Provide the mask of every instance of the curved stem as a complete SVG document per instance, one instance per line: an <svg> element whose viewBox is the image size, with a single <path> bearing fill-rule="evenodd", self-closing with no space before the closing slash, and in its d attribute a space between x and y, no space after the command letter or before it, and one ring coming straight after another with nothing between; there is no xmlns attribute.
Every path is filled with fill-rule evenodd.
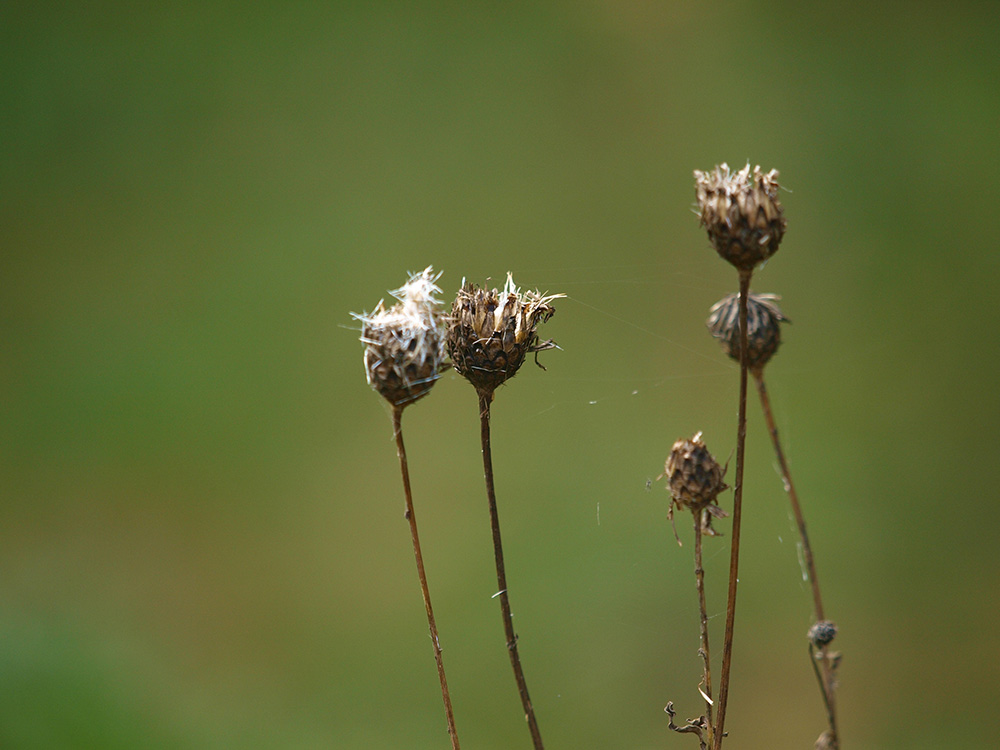
<svg viewBox="0 0 1000 750"><path fill-rule="evenodd" d="M714 750L720 750L724 736L724 726L729 692L737 591L743 484L746 426L746 410L748 375L747 356L748 343L747 338L748 298L752 270L739 270L740 291L739 306L740 347L740 391L739 395L736 468L730 566L725 633L724 637L718 708L715 736Z"/></svg>
<svg viewBox="0 0 1000 750"><path fill-rule="evenodd" d="M771 407L762 371L753 371L765 418L782 474L782 479L787 492L802 542L804 558L813 593L816 622L825 619L821 595L813 557L804 519L798 498L779 439L778 432Z"/></svg>
<svg viewBox="0 0 1000 750"><path fill-rule="evenodd" d="M490 405L492 398L492 391L478 391L481 426L481 435L484 472L490 515L496 566L498 591L507 646L519 694L535 750L544 750L544 748L521 665L517 647L517 638L513 626L507 587L498 514L496 501L491 454L490 427Z"/></svg>
<svg viewBox="0 0 1000 750"><path fill-rule="evenodd" d="M811 585L817 622L825 620L821 594L813 556L801 507L781 445L762 370L754 370L754 375L765 418L779 464L783 482L787 492L800 535L807 572ZM823 675L819 679L828 715L830 730L835 746L838 738L833 675L826 652L826 646L819 649L819 659L813 658L814 669L817 661L821 662Z"/></svg>
<svg viewBox="0 0 1000 750"><path fill-rule="evenodd" d="M406 509L405 516L409 523L417 570L428 622L446 714L448 730L453 750L459 750L459 742L453 714L453 710L444 669L442 652L432 608L419 539L412 499L407 461L401 426L402 406L395 406L393 410L393 425L405 494Z"/></svg>

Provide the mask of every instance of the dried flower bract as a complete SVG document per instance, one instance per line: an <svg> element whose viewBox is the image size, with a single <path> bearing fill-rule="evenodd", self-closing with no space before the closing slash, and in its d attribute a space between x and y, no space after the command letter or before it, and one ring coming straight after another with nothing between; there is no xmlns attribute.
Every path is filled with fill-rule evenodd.
<svg viewBox="0 0 1000 750"><path fill-rule="evenodd" d="M427 394L439 376L445 359L445 345L446 329L442 303L435 295L441 292L435 283L439 276L429 267L421 273L414 275L400 289L389 292L398 302L387 310L381 300L372 313L353 314L362 324L361 340L364 345L364 363L368 383L394 406L404 406L417 400Z"/></svg>
<svg viewBox="0 0 1000 750"><path fill-rule="evenodd" d="M719 255L739 269L750 271L776 252L784 234L787 223L778 196L778 173L775 169L765 174L756 165L752 172L749 163L740 172L732 173L727 164L723 163L710 172L694 171L700 221Z"/></svg>
<svg viewBox="0 0 1000 750"><path fill-rule="evenodd" d="M484 288L464 282L453 304L447 343L453 365L478 391L491 394L501 384L516 374L528 353L533 353L557 347L553 341L538 342L537 326L551 318L555 311L549 302L566 295L559 294L545 295L535 292L518 290L509 272L506 284L502 291Z"/></svg>
<svg viewBox="0 0 1000 750"><path fill-rule="evenodd" d="M750 293L747 300L748 316L747 322L748 354L747 364L750 369L758 371L763 368L775 353L781 341L779 324L788 321L777 305L778 296L771 294L758 294ZM712 306L706 323L713 336L719 340L727 354L736 361L740 361L739 310L739 294L735 293L727 296Z"/></svg>
<svg viewBox="0 0 1000 750"><path fill-rule="evenodd" d="M726 513L714 504L716 497L729 487L723 481L724 471L708 450L701 438L700 432L691 438L676 441L666 462L665 473L668 488L672 496L671 513L674 505L682 509L690 509L694 512L707 509L715 517L726 517Z"/></svg>

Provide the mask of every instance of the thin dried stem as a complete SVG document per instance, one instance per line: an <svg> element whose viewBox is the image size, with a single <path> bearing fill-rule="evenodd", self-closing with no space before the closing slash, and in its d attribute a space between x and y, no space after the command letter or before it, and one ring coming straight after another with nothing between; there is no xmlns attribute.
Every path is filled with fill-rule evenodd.
<svg viewBox="0 0 1000 750"><path fill-rule="evenodd" d="M430 598L418 533L411 491L406 453L402 435L401 420L403 406L398 405L393 408L393 425L405 494L406 509L405 516L409 523L419 581L424 602L442 694L446 714L448 730L453 750L460 750L459 742L455 724L452 705L444 668L442 652Z"/></svg>
<svg viewBox="0 0 1000 750"><path fill-rule="evenodd" d="M747 354L748 350L747 322L748 316L748 299L752 270L740 269L739 274L740 291L739 308L740 346L740 390L739 399L733 519L726 623L724 639L717 718L715 727L714 750L720 750L724 736L724 725L729 693L738 578L739 553L745 453L746 419L746 409L748 378Z"/></svg>
<svg viewBox="0 0 1000 750"><path fill-rule="evenodd" d="M835 687L835 679L826 647L816 647L810 642L809 653L815 675L820 686L827 714L830 729L827 735L830 748L838 748L840 743L836 725Z"/></svg>
<svg viewBox="0 0 1000 750"><path fill-rule="evenodd" d="M800 535L804 559L813 594L816 623L826 620L814 561L805 521L784 453L782 449L762 370L754 370L754 375L765 419L780 467L783 483L786 489ZM817 673L827 710L831 736L836 746L838 736L833 672L824 646L818 649L819 660L815 658L813 647L810 643L810 653L815 667L818 661L822 668L822 676Z"/></svg>
<svg viewBox="0 0 1000 750"><path fill-rule="evenodd" d="M517 686L535 750L544 750L543 744L521 665L517 647L517 637L514 631L508 593L494 483L491 453L490 428L490 406L493 395L491 390L477 390L479 397L479 403L481 427L481 438L485 480L490 514L497 575L498 595L500 603L507 647Z"/></svg>
<svg viewBox="0 0 1000 750"><path fill-rule="evenodd" d="M787 491L802 543L803 555L811 585L815 608L815 618L817 622L825 619L821 593L803 514L787 463L781 445L762 371L755 371L754 375L765 418L779 464L784 485Z"/></svg>
<svg viewBox="0 0 1000 750"><path fill-rule="evenodd" d="M711 665L709 641L707 608L704 584L704 570L702 560L702 524L704 511L694 509L692 514L694 518L694 552L696 585L699 599L700 621L700 648L699 652L702 657L704 666L703 673L704 694L706 707L705 717L708 743L712 744L714 737Z"/></svg>

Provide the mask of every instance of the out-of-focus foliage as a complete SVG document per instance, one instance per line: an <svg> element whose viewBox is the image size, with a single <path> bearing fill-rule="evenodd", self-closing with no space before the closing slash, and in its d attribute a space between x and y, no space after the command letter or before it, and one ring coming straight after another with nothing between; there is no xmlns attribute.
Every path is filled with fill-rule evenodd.
<svg viewBox="0 0 1000 750"><path fill-rule="evenodd" d="M791 321L766 376L810 529L829 616L840 624L840 707L845 748L993 747L999 659L993 631L1000 567L991 532L1000 523L996 331L1000 272L992 221L1000 159L1000 12L994 3L667 3L597 2L532 4L218 3L6 8L0 33L0 746L14 748L443 748L448 742L409 542L388 411L366 384L352 312L369 310L411 271L439 268L446 299L467 279L568 294L541 333L560 344L496 392L493 449L515 627L543 736L551 748L669 748L694 742L668 733L662 707L673 699L682 718L700 711L698 629L690 544L678 549L666 519L668 495L655 479L674 440L700 431L721 462L735 446L737 371L703 326L711 304L735 289L736 273L715 255L693 212L693 170L749 162L780 170L788 230L780 250L755 277L754 291L777 293ZM462 743L481 750L529 746L498 622L474 390L450 373L403 420L426 561ZM756 401L750 407L740 605L727 730L738 748L810 747L824 716L806 657L811 597L801 577L795 535ZM728 536L705 542L709 605L720 644Z"/></svg>

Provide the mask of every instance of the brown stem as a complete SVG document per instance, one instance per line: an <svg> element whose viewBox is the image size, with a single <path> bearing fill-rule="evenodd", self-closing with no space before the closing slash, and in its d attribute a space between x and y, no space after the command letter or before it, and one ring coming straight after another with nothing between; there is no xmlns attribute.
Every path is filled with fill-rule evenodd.
<svg viewBox="0 0 1000 750"><path fill-rule="evenodd" d="M740 392L739 396L736 467L730 565L726 619L717 718L715 732L714 750L720 750L724 736L724 727L729 691L738 578L738 572L743 484L746 425L746 410L748 375L747 357L748 343L747 338L748 298L752 270L740 269L739 274L740 291L739 306L740 350Z"/></svg>
<svg viewBox="0 0 1000 750"><path fill-rule="evenodd" d="M479 403L481 426L481 435L484 472L490 514L497 575L498 595L500 602L507 647L517 686L535 750L540 750L544 748L521 665L517 647L517 638L513 626L507 587L498 514L495 493L491 453L490 430L490 405L493 396L492 392L479 390Z"/></svg>
<svg viewBox="0 0 1000 750"><path fill-rule="evenodd" d="M809 648L810 659L813 665L813 669L820 686L828 718L828 723L830 727L829 734L831 742L829 746L835 750L839 747L839 739L836 724L836 714L834 681L833 672L825 646L817 649L811 642Z"/></svg>
<svg viewBox="0 0 1000 750"><path fill-rule="evenodd" d="M700 636L701 640L700 651L704 665L703 675L706 709L707 738L710 745L714 740L711 666L709 642L707 609L704 585L704 570L702 562L702 517L704 511L693 509L694 523L694 552L696 585L699 599L700 619Z"/></svg>
<svg viewBox="0 0 1000 750"><path fill-rule="evenodd" d="M807 572L811 585L815 609L815 618L817 622L826 620L813 556L801 507L781 445L762 371L755 368L754 375L765 419L779 464L784 485L787 491L800 536ZM836 712L833 677L825 647L821 647L819 651L823 675L819 680L827 710L831 734L835 744L837 740ZM814 666L817 660L813 658Z"/></svg>
<svg viewBox="0 0 1000 750"><path fill-rule="evenodd" d="M765 418L779 464L784 485L786 489L801 538L804 558L813 593L816 621L821 621L825 619L819 585L804 518L797 495L779 439L778 432L772 411L762 371L755 370L754 375Z"/></svg>
<svg viewBox="0 0 1000 750"><path fill-rule="evenodd" d="M396 405L393 410L393 425L405 494L406 509L405 516L409 523L419 581L424 602L445 709L449 734L453 750L459 750L459 742L455 724L452 705L445 674L442 652L432 607L423 561L412 498L406 454L402 435L401 420L403 406Z"/></svg>

